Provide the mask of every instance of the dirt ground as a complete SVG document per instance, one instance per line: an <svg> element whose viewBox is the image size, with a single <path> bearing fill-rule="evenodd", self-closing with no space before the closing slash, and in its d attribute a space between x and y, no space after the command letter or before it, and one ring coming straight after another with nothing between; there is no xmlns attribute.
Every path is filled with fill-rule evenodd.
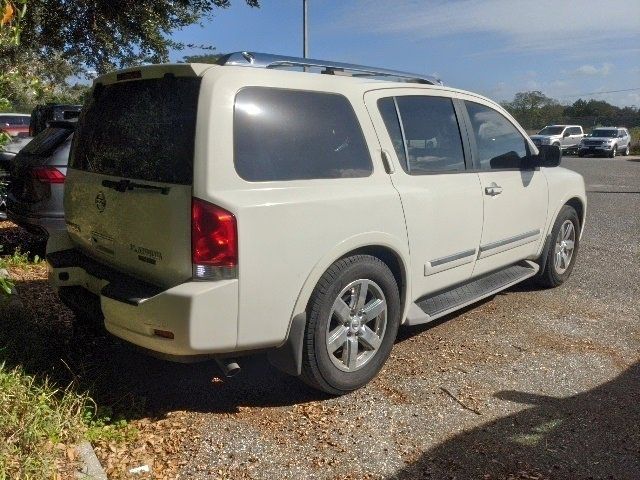
<svg viewBox="0 0 640 480"><path fill-rule="evenodd" d="M39 349L47 360L30 369L63 382L73 379L87 388L99 406L105 405L139 431L136 437L97 445L97 454L113 478L125 478L129 468L150 463L155 478L308 479L555 479L640 479L640 162L624 159L563 159L563 165L585 175L589 199L587 225L572 278L561 288L545 291L523 284L429 326L402 329L391 357L380 375L367 387L339 399L324 396L270 367L263 354L244 359L240 376L222 380L215 364L177 365L150 358L85 325L79 324L58 304L42 278L18 279L18 290L30 298L31 326L45 341ZM20 234L11 224L0 224L0 238Z"/></svg>

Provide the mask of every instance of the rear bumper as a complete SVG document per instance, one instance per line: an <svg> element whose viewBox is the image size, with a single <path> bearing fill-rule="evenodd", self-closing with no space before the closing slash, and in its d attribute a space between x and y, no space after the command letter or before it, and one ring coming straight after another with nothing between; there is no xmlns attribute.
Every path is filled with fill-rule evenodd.
<svg viewBox="0 0 640 480"><path fill-rule="evenodd" d="M49 280L53 287L58 289L66 304L73 304L73 299L68 296L78 291L66 287L80 287L83 295L91 295L102 312L106 329L114 335L143 348L171 357L187 357L234 352L237 342L238 280L225 280L213 282L198 282L190 281L165 289L141 281L107 267L75 250L71 249L48 254ZM172 332L173 339L158 336L154 331Z"/></svg>

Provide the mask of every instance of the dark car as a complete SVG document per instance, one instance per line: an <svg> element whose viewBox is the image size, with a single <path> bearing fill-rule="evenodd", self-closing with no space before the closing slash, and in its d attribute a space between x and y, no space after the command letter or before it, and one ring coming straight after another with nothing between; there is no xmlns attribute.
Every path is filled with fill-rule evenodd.
<svg viewBox="0 0 640 480"><path fill-rule="evenodd" d="M29 134L34 137L44 130L48 126L50 122L57 121L71 121L78 118L82 105L62 104L47 104L43 105L37 105L31 112Z"/></svg>
<svg viewBox="0 0 640 480"><path fill-rule="evenodd" d="M64 185L67 169L71 141L76 122L51 122L48 127L39 134L15 156L11 170L7 200L7 216L9 220L38 235L47 235L52 231L65 229L63 202Z"/></svg>
<svg viewBox="0 0 640 480"><path fill-rule="evenodd" d="M6 220L6 198L9 181L9 173L11 170L13 165L13 161L18 152L23 148L31 141L32 137L14 137L11 142L3 146L0 150L0 220Z"/></svg>

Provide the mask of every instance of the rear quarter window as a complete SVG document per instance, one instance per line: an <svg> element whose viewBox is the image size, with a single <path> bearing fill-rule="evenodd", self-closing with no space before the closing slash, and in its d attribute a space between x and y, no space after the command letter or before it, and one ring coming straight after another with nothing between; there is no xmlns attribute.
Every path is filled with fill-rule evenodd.
<svg viewBox="0 0 640 480"><path fill-rule="evenodd" d="M246 181L270 181L366 177L372 173L372 163L359 122L349 101L342 95L328 93L260 87L248 87L241 90L236 96L234 112L234 162L237 173Z"/></svg>

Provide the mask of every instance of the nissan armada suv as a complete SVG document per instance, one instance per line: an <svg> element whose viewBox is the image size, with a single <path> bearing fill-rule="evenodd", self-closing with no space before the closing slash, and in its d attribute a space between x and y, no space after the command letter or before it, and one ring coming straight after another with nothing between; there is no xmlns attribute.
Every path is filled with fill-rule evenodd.
<svg viewBox="0 0 640 480"><path fill-rule="evenodd" d="M352 65L244 52L223 57L217 65L185 64L144 66L106 74L96 79L74 135L64 197L67 231L50 237L47 249L50 280L64 302L78 313L95 306L109 332L147 350L175 360L214 358L228 370L237 370L238 355L266 349L272 364L325 392L343 394L363 386L375 376L390 354L399 326L425 324L531 277L549 288L562 284L572 272L585 219L586 199L582 176L561 167L558 147L535 147L519 124L496 103L481 96L444 86L435 78Z"/></svg>

